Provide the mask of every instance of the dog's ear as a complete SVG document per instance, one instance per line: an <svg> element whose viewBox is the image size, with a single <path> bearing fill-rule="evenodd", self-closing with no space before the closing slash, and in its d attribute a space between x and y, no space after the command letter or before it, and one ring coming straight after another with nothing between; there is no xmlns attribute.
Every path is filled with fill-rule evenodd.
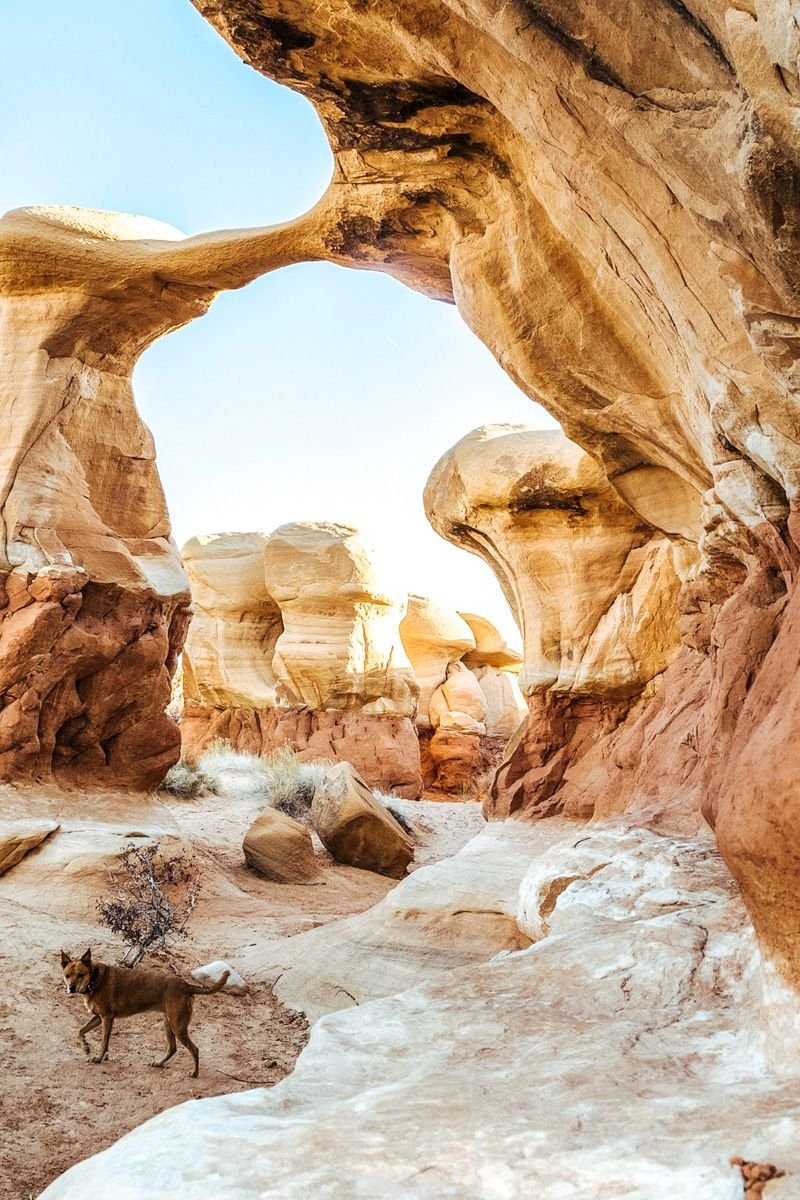
<svg viewBox="0 0 800 1200"><path fill-rule="evenodd" d="M67 964L71 961L69 956L62 948L61 955L61 965L63 969Z"/></svg>
<svg viewBox="0 0 800 1200"><path fill-rule="evenodd" d="M81 962L87 966L91 966L91 950L92 949L88 948L81 958Z"/></svg>

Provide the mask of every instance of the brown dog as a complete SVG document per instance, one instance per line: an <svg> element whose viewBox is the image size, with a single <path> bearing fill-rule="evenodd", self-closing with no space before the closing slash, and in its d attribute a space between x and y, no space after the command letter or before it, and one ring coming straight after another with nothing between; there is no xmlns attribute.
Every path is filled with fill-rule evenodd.
<svg viewBox="0 0 800 1200"><path fill-rule="evenodd" d="M167 1043L167 1052L164 1058L151 1064L160 1068L176 1053L176 1038L191 1052L194 1062L193 1078L199 1074L199 1051L188 1035L194 995L209 995L220 991L227 981L230 972L225 972L219 981L209 988L186 982L178 977L159 972L119 968L92 961L91 950L87 950L80 959L72 959L62 949L61 962L68 995L82 994L87 1010L94 1015L79 1031L79 1039L88 1057L92 1054L85 1035L102 1024L102 1044L99 1054L91 1058L92 1063L101 1063L107 1055L110 1037L115 1019L149 1011L163 1012Z"/></svg>

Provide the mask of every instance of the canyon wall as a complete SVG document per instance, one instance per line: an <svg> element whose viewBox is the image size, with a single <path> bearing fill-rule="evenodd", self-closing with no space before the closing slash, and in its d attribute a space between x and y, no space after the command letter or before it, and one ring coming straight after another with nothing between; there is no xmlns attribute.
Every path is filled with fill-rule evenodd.
<svg viewBox="0 0 800 1200"><path fill-rule="evenodd" d="M622 805L680 823L703 808L763 938L784 973L800 984L797 944L800 843L791 755L795 732L797 523L793 508L800 472L795 366L800 289L798 31L780 0L757 0L737 8L714 0L638 0L615 12L587 3L517 1L498 8L478 0L364 4L332 0L310 9L298 0L195 0L195 5L251 66L299 91L315 105L335 151L335 176L323 205L338 205L339 219L326 247L331 258L386 271L430 295L452 300L511 376L560 420L566 435L590 454L641 520L667 536L701 527L699 566L681 589L682 647L655 696L628 727L609 766L595 764L593 810Z"/></svg>

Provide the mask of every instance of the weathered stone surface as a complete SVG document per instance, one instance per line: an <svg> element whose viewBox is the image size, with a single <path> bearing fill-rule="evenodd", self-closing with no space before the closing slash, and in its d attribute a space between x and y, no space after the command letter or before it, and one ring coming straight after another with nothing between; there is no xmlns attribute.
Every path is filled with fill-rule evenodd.
<svg viewBox="0 0 800 1200"><path fill-rule="evenodd" d="M520 891L522 922L541 939L529 948L480 965L454 966L443 938L431 959L414 957L413 930L427 915L422 871L402 883L372 914L350 920L352 946L358 922L382 964L364 990L374 997L383 977L390 994L402 978L422 981L410 989L319 1020L293 1075L275 1088L174 1107L55 1182L42 1200L66 1200L111 1187L121 1200L139 1200L149 1193L154 1175L175 1200L194 1200L207 1177L230 1200L253 1200L271 1190L282 1197L375 1195L484 1200L487 1196L528 1197L533 1173L541 1200L620 1194L639 1200L665 1196L734 1200L742 1194L742 1176L730 1158L774 1163L796 1184L800 1167L797 1063L782 1052L784 1076L773 1072L765 1055L757 949L742 903L709 838L681 840L609 825L577 831L549 849L526 847L530 869ZM444 865L429 869L434 902L444 916L447 905L469 910L495 906L490 881L503 870L485 841L479 857L489 888ZM347 999L352 959L342 955L339 926L298 937L326 975L329 1008ZM327 934L332 950L326 965L322 944Z"/></svg>
<svg viewBox="0 0 800 1200"><path fill-rule="evenodd" d="M414 716L419 691L400 639L399 623L406 611L406 598L381 572L355 529L319 521L284 525L270 535L265 550L266 585L280 607L284 628L274 650L273 669L289 703L299 701L316 710L337 709L343 711Z"/></svg>
<svg viewBox="0 0 800 1200"><path fill-rule="evenodd" d="M320 839L336 861L398 878L403 876L414 855L414 843L390 813L375 798L368 786L349 763L343 762L331 768L322 782L317 786L312 804L312 822Z"/></svg>
<svg viewBox="0 0 800 1200"><path fill-rule="evenodd" d="M673 658L679 647L675 602L679 581L674 570L672 545L622 502L595 460L556 431L536 431L525 426L485 426L467 435L436 464L426 488L425 503L429 519L440 534L487 559L498 577L522 629L525 659L519 681L525 696L546 690L584 695L633 696Z"/></svg>
<svg viewBox="0 0 800 1200"><path fill-rule="evenodd" d="M264 755L284 745L290 745L304 761L348 761L366 780L371 787L408 799L418 799L422 789L419 742L411 718L331 710L318 712L303 708L218 709L186 704L181 725L184 754L196 758L205 748L218 739L226 740L239 751Z"/></svg>
<svg viewBox="0 0 800 1200"><path fill-rule="evenodd" d="M472 669L483 693L486 707L485 724L487 735L510 738L516 731L528 715L528 707L519 687L517 671L505 670L490 666L479 666Z"/></svg>
<svg viewBox="0 0 800 1200"><path fill-rule="evenodd" d="M518 823L489 823L454 856L415 870L374 907L330 926L301 933L278 945L252 948L250 966L259 977L275 979L274 994L289 1007L302 1009L310 1020L354 1004L362 1004L441 977L444 972L482 963L502 952L524 949L530 941L518 928L519 889L533 859L547 846L568 836L574 826L557 819L529 825Z"/></svg>
<svg viewBox="0 0 800 1200"><path fill-rule="evenodd" d="M440 729L479 734L486 732L486 700L475 675L460 662L453 662L448 666L445 680L433 693L429 705L431 724L435 730Z"/></svg>
<svg viewBox="0 0 800 1200"><path fill-rule="evenodd" d="M245 859L250 867L265 877L279 883L304 883L312 880L319 874L310 833L308 827L284 813L267 807L251 825L244 837L243 848Z"/></svg>
<svg viewBox="0 0 800 1200"><path fill-rule="evenodd" d="M183 653L184 700L195 705L204 704L213 709L266 707L275 704L275 679L272 666L275 644L283 629L279 607L267 590L264 578L264 552L267 536L259 533L226 533L192 538L181 551L191 589L193 613Z"/></svg>
<svg viewBox="0 0 800 1200"><path fill-rule="evenodd" d="M759 770L742 769L736 795L722 784L754 728L746 697L774 641L796 575L798 537L791 518L800 478L795 342L800 288L796 29L783 0L727 5L638 1L615 13L598 4L509 5L496 10L476 2L354 6L347 0L329 0L311 10L299 1L195 0L196 5L253 67L301 91L317 108L335 151L335 177L326 202L340 207L326 253L369 268L381 267L429 295L452 299L518 385L558 417L567 436L593 454L619 493L651 527L701 543L701 568L681 596L686 654L669 672L685 687L677 709L648 718L646 706L612 736L626 746L650 741L646 772L627 753L622 771L610 746L594 776L598 802L607 808L622 791L632 804L685 810L685 791L717 813L720 846L743 883L762 932L774 922L784 940L800 920L799 902L785 893L800 852L788 794L767 802L757 783L797 741L771 742L763 721ZM768 868L755 847L771 845ZM800 959L793 951L794 977L800 986Z"/></svg>
<svg viewBox="0 0 800 1200"><path fill-rule="evenodd" d="M52 820L0 820L0 876L22 861L25 856L59 828L59 822Z"/></svg>
<svg viewBox="0 0 800 1200"><path fill-rule="evenodd" d="M429 708L432 695L446 679L449 665L460 660L466 652L476 648L475 638L469 626L458 613L425 597L410 595L408 599L408 610L400 624L400 632L404 647L420 689L416 722L419 728L428 728L431 724Z"/></svg>

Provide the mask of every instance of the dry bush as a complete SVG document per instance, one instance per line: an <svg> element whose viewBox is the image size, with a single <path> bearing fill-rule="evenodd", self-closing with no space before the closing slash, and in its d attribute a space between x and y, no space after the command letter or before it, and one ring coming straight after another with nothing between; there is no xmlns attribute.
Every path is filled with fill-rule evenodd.
<svg viewBox="0 0 800 1200"><path fill-rule="evenodd" d="M159 843L155 842L140 847L130 842L121 856L122 872L110 877L111 898L96 901L100 922L121 938L129 948L122 962L131 968L147 954L166 946L175 939L186 936L188 922L196 904L200 885L198 867L186 854L167 859L161 857Z"/></svg>
<svg viewBox="0 0 800 1200"><path fill-rule="evenodd" d="M306 763L300 761L295 751L288 745L280 747L264 757L235 751L228 742L218 741L209 746L199 759L199 768L210 781L213 791L223 794L232 781L238 795L252 802L257 802L279 809L298 820L307 821L310 817L310 809L316 789L330 764L324 762Z"/></svg>
<svg viewBox="0 0 800 1200"><path fill-rule="evenodd" d="M396 805L395 797L383 793L373 788L373 794L378 801L382 804L407 834L412 837L416 837L416 831L413 824L399 809Z"/></svg>
<svg viewBox="0 0 800 1200"><path fill-rule="evenodd" d="M178 799L195 799L213 789L213 781L194 761L182 759L172 766L162 782L159 790Z"/></svg>

